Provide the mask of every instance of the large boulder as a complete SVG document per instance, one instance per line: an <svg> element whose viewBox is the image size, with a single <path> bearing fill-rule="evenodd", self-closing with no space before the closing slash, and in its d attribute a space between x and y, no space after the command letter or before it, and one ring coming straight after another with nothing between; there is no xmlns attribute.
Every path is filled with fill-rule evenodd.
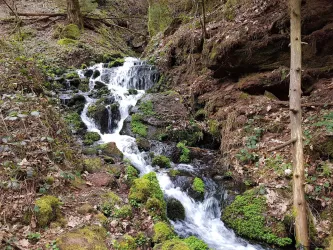
<svg viewBox="0 0 333 250"><path fill-rule="evenodd" d="M174 198L172 198L167 200L167 214L168 218L174 221L179 220L184 220L185 218L185 211L184 207L180 201Z"/></svg>
<svg viewBox="0 0 333 250"><path fill-rule="evenodd" d="M114 142L110 142L105 144L99 145L99 149L100 149L102 154L107 156L111 157L116 160L122 160L123 156L123 153L119 150Z"/></svg>

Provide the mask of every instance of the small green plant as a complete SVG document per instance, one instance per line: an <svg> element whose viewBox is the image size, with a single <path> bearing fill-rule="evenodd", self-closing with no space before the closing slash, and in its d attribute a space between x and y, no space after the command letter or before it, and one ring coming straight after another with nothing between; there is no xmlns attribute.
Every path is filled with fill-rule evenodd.
<svg viewBox="0 0 333 250"><path fill-rule="evenodd" d="M204 250L208 249L208 245L203 241L194 236L191 236L183 240L190 248L192 250Z"/></svg>
<svg viewBox="0 0 333 250"><path fill-rule="evenodd" d="M41 236L41 234L37 232L36 233L32 232L29 232L27 236L27 239L31 242L35 243L40 240Z"/></svg>
<svg viewBox="0 0 333 250"><path fill-rule="evenodd" d="M182 152L180 158L180 162L183 163L189 163L190 161L190 151L186 146L184 142L179 142L177 145L177 149L178 147L181 151Z"/></svg>
<svg viewBox="0 0 333 250"><path fill-rule="evenodd" d="M249 163L258 161L259 157L256 153L252 153L250 152L246 149L241 149L237 155L236 153L236 158L242 163L247 164Z"/></svg>
<svg viewBox="0 0 333 250"><path fill-rule="evenodd" d="M152 161L152 165L154 166L158 166L164 168L170 168L171 166L170 159L168 157L161 155L157 155L159 156L155 156Z"/></svg>
<svg viewBox="0 0 333 250"><path fill-rule="evenodd" d="M205 191L205 185L203 181L203 180L198 177L196 177L193 182L192 189L193 187L193 190L197 191L195 192L204 193Z"/></svg>
<svg viewBox="0 0 333 250"><path fill-rule="evenodd" d="M268 157L265 161L265 167L267 167L269 169L273 169L275 173L279 176L282 176L285 172L286 169L292 169L292 164L290 163L286 163L281 155L277 154L277 155L270 157Z"/></svg>
<svg viewBox="0 0 333 250"><path fill-rule="evenodd" d="M129 205L125 205L118 209L115 209L114 212L113 216L117 218L121 218L124 219L128 217L132 217L132 207Z"/></svg>
<svg viewBox="0 0 333 250"><path fill-rule="evenodd" d="M139 106L139 108L143 113L145 115L150 116L155 115L155 112L153 110L153 105L152 101L148 101L144 102L141 102Z"/></svg>
<svg viewBox="0 0 333 250"><path fill-rule="evenodd" d="M322 167L322 175L325 177L330 177L332 173L332 169L331 165L327 162L325 162Z"/></svg>
<svg viewBox="0 0 333 250"><path fill-rule="evenodd" d="M253 149L257 148L257 144L259 141L262 135L263 130L258 128L255 128L253 131L254 134L248 137L247 138L246 144L247 148L252 149Z"/></svg>
<svg viewBox="0 0 333 250"><path fill-rule="evenodd" d="M132 166L131 165L127 165L126 170L125 168L126 177L127 175L127 180L129 184L132 184L134 180L138 178L139 174L138 170Z"/></svg>
<svg viewBox="0 0 333 250"><path fill-rule="evenodd" d="M149 242L149 240L145 235L143 232L139 232L135 238L135 242L138 247L141 247L145 245Z"/></svg>
<svg viewBox="0 0 333 250"><path fill-rule="evenodd" d="M325 127L326 131L330 133L333 133L333 112L329 112L329 113L324 114L321 120L321 121L318 122L312 125L319 127Z"/></svg>
<svg viewBox="0 0 333 250"><path fill-rule="evenodd" d="M87 132L84 137L84 144L87 145L91 145L95 142L100 140L101 139L101 135L100 137L99 133L95 132Z"/></svg>
<svg viewBox="0 0 333 250"><path fill-rule="evenodd" d="M53 241L47 244L46 245L47 250L48 249L55 250L60 250L58 246L57 247L57 242L55 241Z"/></svg>
<svg viewBox="0 0 333 250"><path fill-rule="evenodd" d="M144 124L142 123L143 119L142 115L138 114L134 114L132 115L131 124L131 128L133 132L134 133L139 135L143 137L146 137L148 133L148 127Z"/></svg>

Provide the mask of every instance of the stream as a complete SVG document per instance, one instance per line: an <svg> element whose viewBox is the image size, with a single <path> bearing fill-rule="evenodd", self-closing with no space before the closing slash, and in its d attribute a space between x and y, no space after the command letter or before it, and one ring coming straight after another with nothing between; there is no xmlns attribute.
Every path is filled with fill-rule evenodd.
<svg viewBox="0 0 333 250"><path fill-rule="evenodd" d="M170 221L178 235L182 237L186 237L192 235L196 236L208 244L210 248L218 250L266 249L258 245L254 245L236 236L234 232L226 227L220 218L221 214L220 202L226 194L221 194L218 185L209 179L203 178L206 185L205 199L201 202L193 200L187 193L183 191L172 182L165 169L153 168L150 164L151 161L148 152L140 152L136 144L135 138L125 135L120 134L124 121L129 115L129 111L131 107L135 106L139 99L144 95L145 91L152 87L156 82L158 78L158 73L154 67L149 65L145 62L135 58L126 58L123 66L111 68L104 68L102 64L96 64L88 69L97 70L102 74L96 78L91 77L89 84L90 90L94 89L95 84L97 81L105 83L115 99L119 103L120 119L115 128L109 128L107 133L101 133L92 119L87 116L88 106L97 101L85 94L87 102L81 115L82 120L86 124L88 131L97 132L101 135L101 143L115 142L117 146L123 153L125 158L129 159L133 165L139 170L141 175L154 171L156 172L161 188L166 197L174 198L178 200L183 204L186 214L185 220L181 221ZM180 164L171 164L174 169L186 168L192 171L196 171L195 166ZM139 92L135 95L128 95L128 89L135 89ZM84 77L82 71L79 72L80 77ZM164 149L156 148L160 151Z"/></svg>

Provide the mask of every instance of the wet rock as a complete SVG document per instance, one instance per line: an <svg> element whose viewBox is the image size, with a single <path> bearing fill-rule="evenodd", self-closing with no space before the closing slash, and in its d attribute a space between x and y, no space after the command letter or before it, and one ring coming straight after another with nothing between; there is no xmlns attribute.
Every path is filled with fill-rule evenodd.
<svg viewBox="0 0 333 250"><path fill-rule="evenodd" d="M184 220L185 218L185 211L184 207L180 201L176 199L172 198L167 200L167 214L168 218L174 221L179 220Z"/></svg>
<svg viewBox="0 0 333 250"><path fill-rule="evenodd" d="M89 69L85 71L84 74L85 77L89 78L93 75L94 71L91 69Z"/></svg>
<svg viewBox="0 0 333 250"><path fill-rule="evenodd" d="M95 70L93 73L92 78L95 79L101 75L101 74L99 70Z"/></svg>
<svg viewBox="0 0 333 250"><path fill-rule="evenodd" d="M76 112L81 113L83 111L86 101L85 97L82 95L74 95L68 103L67 106L71 108L73 110L78 111Z"/></svg>
<svg viewBox="0 0 333 250"><path fill-rule="evenodd" d="M137 138L136 141L137 145L139 149L139 150L148 151L150 150L150 143L148 139L143 138L139 137L141 138Z"/></svg>
<svg viewBox="0 0 333 250"><path fill-rule="evenodd" d="M100 81L95 81L94 89L100 89L107 86L106 85L106 84Z"/></svg>
<svg viewBox="0 0 333 250"><path fill-rule="evenodd" d="M67 80L68 83L70 87L78 88L81 82L80 78L75 78Z"/></svg>
<svg viewBox="0 0 333 250"><path fill-rule="evenodd" d="M103 154L110 157L115 158L113 159L121 161L123 157L123 153L119 150L114 142L108 142L110 143L103 144L99 146L99 148L102 152L102 154Z"/></svg>
<svg viewBox="0 0 333 250"><path fill-rule="evenodd" d="M101 133L105 133L109 132L109 125L108 127L109 121L109 112L108 110L103 103L99 103L97 104L93 104L89 106L88 110L87 115L95 121L97 128L99 128L101 132Z"/></svg>

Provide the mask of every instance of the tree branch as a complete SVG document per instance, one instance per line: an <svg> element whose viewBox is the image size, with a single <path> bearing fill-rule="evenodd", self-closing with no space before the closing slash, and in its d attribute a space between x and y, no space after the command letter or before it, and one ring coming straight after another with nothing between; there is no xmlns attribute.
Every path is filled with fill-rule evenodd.
<svg viewBox="0 0 333 250"><path fill-rule="evenodd" d="M295 138L293 139L292 139L280 145L275 147L268 150L268 152L270 152L281 149L291 144L296 142L298 140Z"/></svg>

